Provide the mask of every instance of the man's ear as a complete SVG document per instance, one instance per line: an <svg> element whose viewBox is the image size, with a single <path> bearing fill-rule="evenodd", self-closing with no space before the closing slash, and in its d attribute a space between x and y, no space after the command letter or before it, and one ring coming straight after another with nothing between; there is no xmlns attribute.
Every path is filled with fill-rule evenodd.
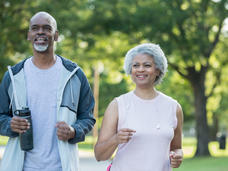
<svg viewBox="0 0 228 171"><path fill-rule="evenodd" d="M27 33L27 40L31 41L30 34L29 30Z"/></svg>
<svg viewBox="0 0 228 171"><path fill-rule="evenodd" d="M56 29L54 37L54 41L58 41L58 39L59 33Z"/></svg>

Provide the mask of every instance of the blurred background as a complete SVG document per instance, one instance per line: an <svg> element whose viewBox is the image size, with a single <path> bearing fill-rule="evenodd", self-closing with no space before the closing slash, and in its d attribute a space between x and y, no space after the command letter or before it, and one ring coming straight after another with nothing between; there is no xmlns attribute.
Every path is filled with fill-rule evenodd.
<svg viewBox="0 0 228 171"><path fill-rule="evenodd" d="M85 160L85 164L94 159L93 150L106 107L113 98L134 89L134 85L129 77L124 74L123 67L124 56L129 49L140 43L152 42L160 45L166 55L169 65L168 71L161 85L157 86L157 89L174 98L181 104L184 112L183 141L184 161L180 168L173 170L186 171L228 171L228 165L228 78L228 0L223 0L97 0L0 0L0 81L8 65L12 65L32 55L32 48L27 39L27 33L30 19L37 11L45 11L49 13L56 19L60 35L56 47L56 53L72 60L82 67L87 76L93 90L96 101L94 114L97 119L97 123L92 131L87 137L85 142L79 144L81 155L92 159ZM0 136L0 144L3 148L8 138ZM84 171L91 171L87 167Z"/></svg>

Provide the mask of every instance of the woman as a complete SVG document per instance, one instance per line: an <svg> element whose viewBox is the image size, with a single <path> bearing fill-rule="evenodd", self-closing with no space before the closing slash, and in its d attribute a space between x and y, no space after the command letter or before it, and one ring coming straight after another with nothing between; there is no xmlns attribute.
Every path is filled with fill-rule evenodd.
<svg viewBox="0 0 228 171"><path fill-rule="evenodd" d="M136 86L135 90L122 95L116 98L111 102L106 110L98 139L95 148L95 156L98 161L110 159L116 149L118 149L112 163L110 170L113 171L170 171L171 167L175 168L179 167L182 161L183 155L181 147L182 137L182 123L183 115L181 107L176 100L156 90L155 86L160 83L167 70L167 61L162 49L157 45L148 43L139 45L128 51L125 58L124 68L126 73L131 75L131 77Z"/></svg>

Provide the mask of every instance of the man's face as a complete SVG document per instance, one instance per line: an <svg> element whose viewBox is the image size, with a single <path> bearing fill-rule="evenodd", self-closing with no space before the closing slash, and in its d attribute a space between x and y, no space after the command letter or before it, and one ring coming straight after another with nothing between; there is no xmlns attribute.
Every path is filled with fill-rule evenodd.
<svg viewBox="0 0 228 171"><path fill-rule="evenodd" d="M55 41L56 41L58 37L58 32L57 32L55 23L52 18L47 15L43 14L41 14L33 17L30 22L30 28L28 34L28 40L30 40L32 42L34 50L41 53L48 51L48 49L53 49L54 40Z"/></svg>

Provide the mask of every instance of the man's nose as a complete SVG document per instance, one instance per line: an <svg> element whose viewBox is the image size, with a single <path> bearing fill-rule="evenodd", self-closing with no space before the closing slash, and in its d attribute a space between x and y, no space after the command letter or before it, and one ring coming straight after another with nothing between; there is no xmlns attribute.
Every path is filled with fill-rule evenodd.
<svg viewBox="0 0 228 171"><path fill-rule="evenodd" d="M37 33L39 34L43 34L44 32L43 28L41 27L39 28Z"/></svg>

